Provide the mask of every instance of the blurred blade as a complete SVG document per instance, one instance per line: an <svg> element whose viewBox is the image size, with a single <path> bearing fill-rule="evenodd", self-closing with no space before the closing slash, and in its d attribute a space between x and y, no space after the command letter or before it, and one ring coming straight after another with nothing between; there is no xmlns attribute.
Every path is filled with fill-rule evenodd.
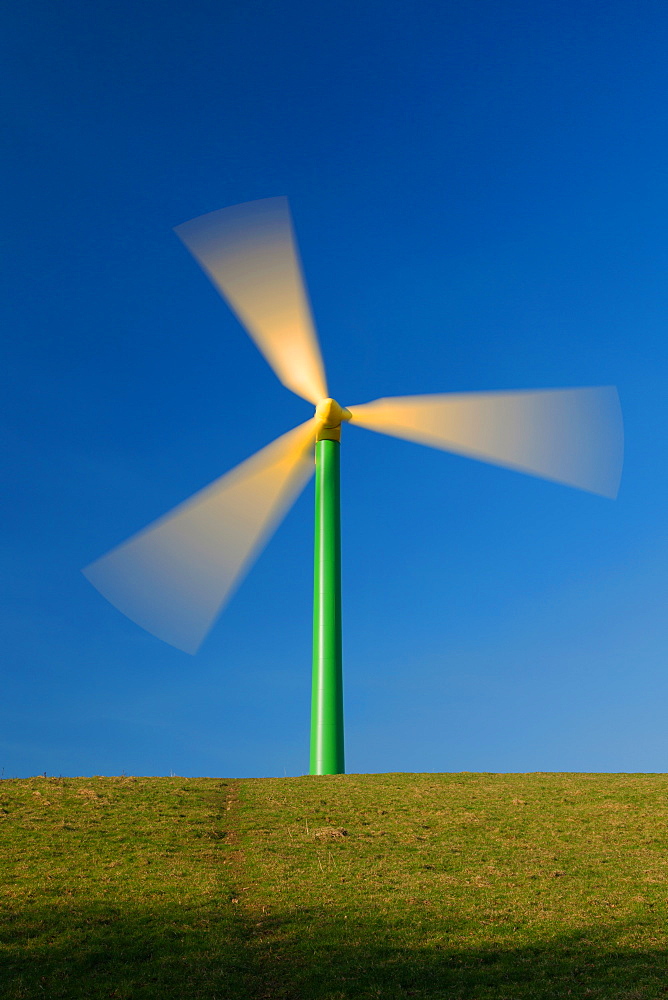
<svg viewBox="0 0 668 1000"><path fill-rule="evenodd" d="M349 408L353 423L363 427L504 466L614 498L618 491L623 459L623 429L620 405L616 387L602 387L506 392L460 393L388 398Z"/></svg>
<svg viewBox="0 0 668 1000"><path fill-rule="evenodd" d="M295 243L287 198L278 197L241 204L210 213L176 227L175 231L203 268L245 327L283 384L292 391L315 404L328 395L323 364L308 302Z"/></svg>
<svg viewBox="0 0 668 1000"><path fill-rule="evenodd" d="M83 574L114 605L128 617L158 637L187 652L196 652L227 598L310 477L314 469L313 446L316 422L313 418L279 438L167 514L84 569Z"/></svg>

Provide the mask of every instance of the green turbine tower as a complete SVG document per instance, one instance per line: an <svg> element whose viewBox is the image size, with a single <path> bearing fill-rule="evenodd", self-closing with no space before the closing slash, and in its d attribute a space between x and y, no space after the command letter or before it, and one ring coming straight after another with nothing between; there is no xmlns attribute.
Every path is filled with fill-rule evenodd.
<svg viewBox="0 0 668 1000"><path fill-rule="evenodd" d="M284 386L316 406L314 415L82 570L91 583L123 613L156 636L189 653L195 653L231 595L315 470L316 482L312 706L310 773L333 774L345 772L341 638L340 502L340 441L343 422L552 480L609 497L617 495L623 460L623 430L618 394L613 386L436 394L386 398L345 408L329 396L319 346L312 320L286 198L272 198L222 209L176 227L176 232L239 319Z"/></svg>

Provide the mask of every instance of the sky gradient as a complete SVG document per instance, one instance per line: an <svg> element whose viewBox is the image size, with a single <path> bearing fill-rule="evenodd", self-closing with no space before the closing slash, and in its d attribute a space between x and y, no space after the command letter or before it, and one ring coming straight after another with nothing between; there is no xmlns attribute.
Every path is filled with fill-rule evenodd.
<svg viewBox="0 0 668 1000"><path fill-rule="evenodd" d="M284 388L172 229L226 205L281 195L289 198L331 393L344 405L393 395L617 385L624 417L626 447L621 489L615 501L407 442L344 427L342 445L344 673L348 771L666 771L668 767L668 537L665 388L668 365L668 13L661 3L297 3L63 3L15 5L1 16L4 86L2 361L2 723L0 769L4 776L112 774L258 776L303 774L308 768L311 645L313 486L308 485L195 657L170 648L123 617L90 586L80 569L308 417L313 408Z"/></svg>

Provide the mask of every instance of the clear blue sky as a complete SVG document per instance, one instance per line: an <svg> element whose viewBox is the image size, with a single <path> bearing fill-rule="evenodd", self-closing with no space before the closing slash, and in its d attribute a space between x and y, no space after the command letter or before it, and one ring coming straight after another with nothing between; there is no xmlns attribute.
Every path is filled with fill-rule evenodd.
<svg viewBox="0 0 668 1000"><path fill-rule="evenodd" d="M79 573L83 566L311 414L308 405L284 389L171 229L200 214L249 199L289 196L332 393L345 405L392 394L617 384L625 418L627 460L617 501L348 427L342 447L345 699L348 771L668 771L668 529L666 452L668 335L668 12L661 2L368 2L39 2L8 6L0 30L4 74L2 406L2 715L0 762L5 777L51 774L293 775L308 771L313 486L304 492L195 658L161 643L115 611Z"/></svg>

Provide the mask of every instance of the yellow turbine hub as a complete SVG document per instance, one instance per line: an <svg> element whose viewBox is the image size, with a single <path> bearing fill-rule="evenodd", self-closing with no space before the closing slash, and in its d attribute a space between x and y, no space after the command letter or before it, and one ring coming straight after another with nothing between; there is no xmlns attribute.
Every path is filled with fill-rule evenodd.
<svg viewBox="0 0 668 1000"><path fill-rule="evenodd" d="M331 398L322 399L317 405L315 415L318 422L316 433L316 441L325 440L341 441L341 421L349 421L352 417L350 411Z"/></svg>

